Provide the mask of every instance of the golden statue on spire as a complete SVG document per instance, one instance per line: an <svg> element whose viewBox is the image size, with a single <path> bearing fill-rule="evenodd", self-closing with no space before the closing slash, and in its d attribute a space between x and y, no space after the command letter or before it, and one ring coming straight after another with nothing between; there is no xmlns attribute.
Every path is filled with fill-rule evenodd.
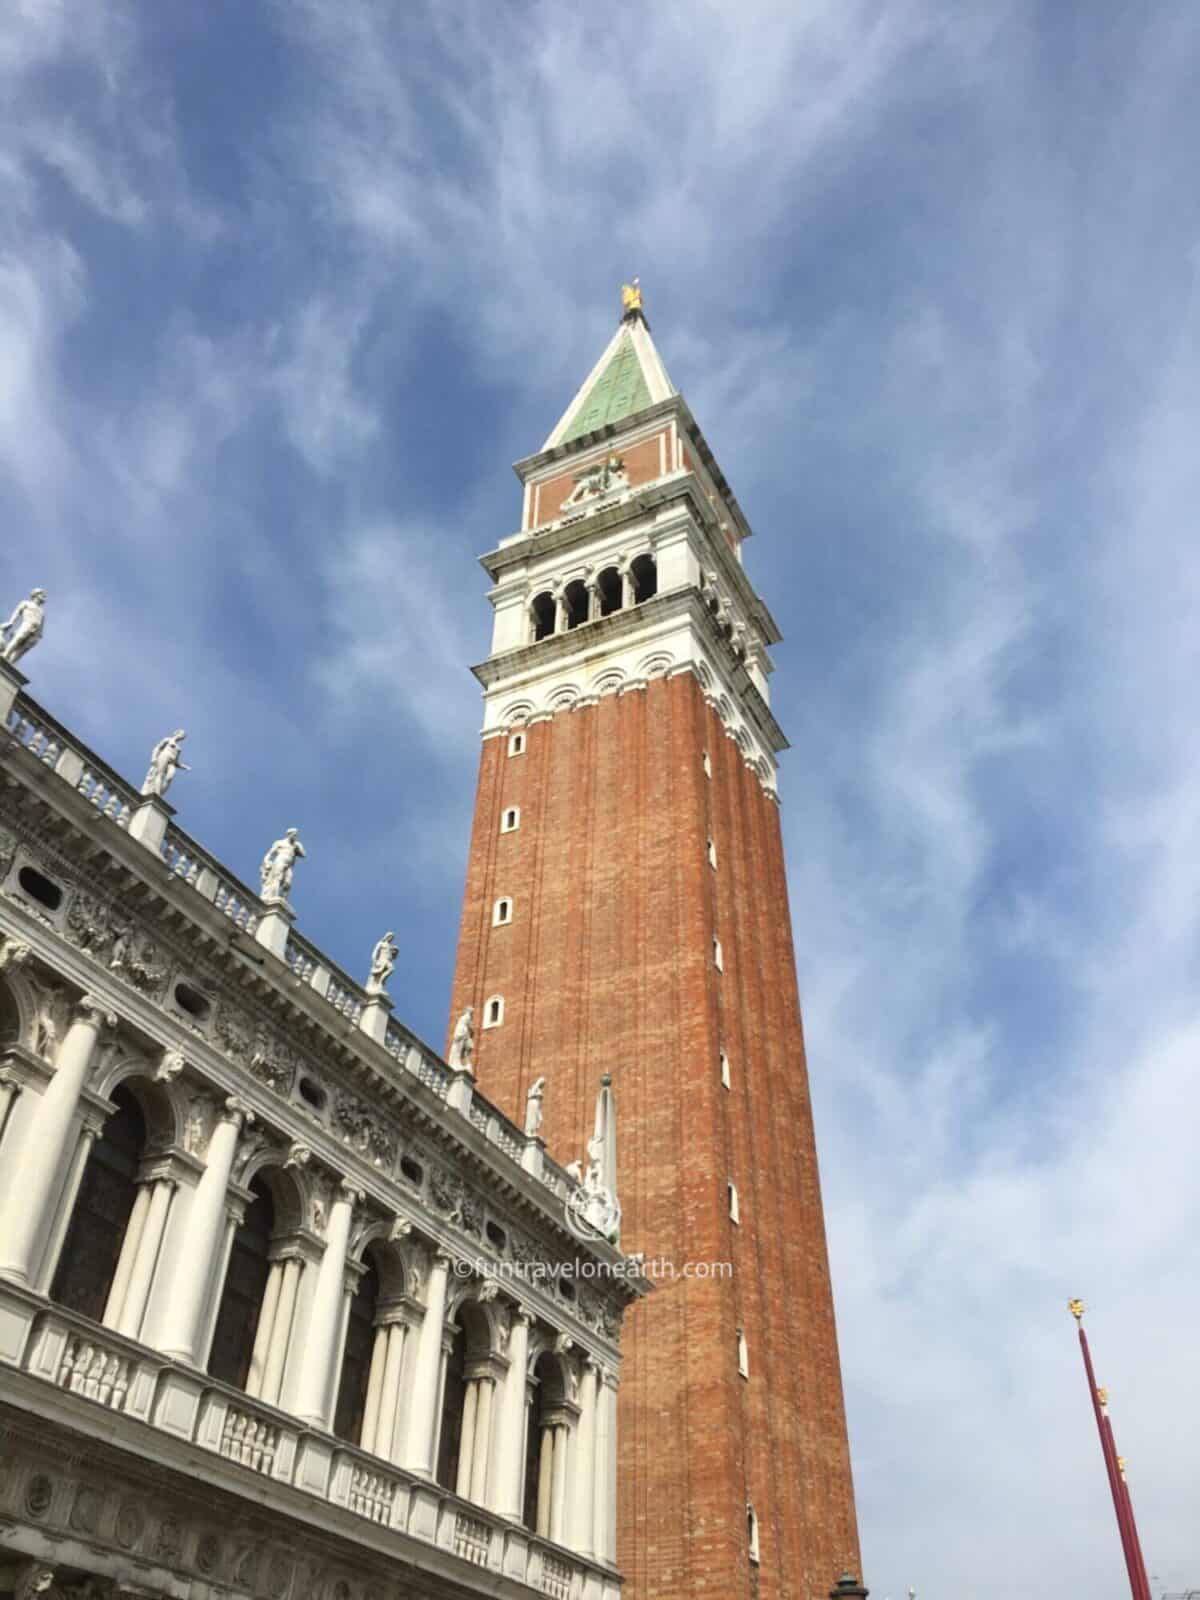
<svg viewBox="0 0 1200 1600"><path fill-rule="evenodd" d="M636 314L643 313L643 302L639 279L635 276L631 283L623 284L621 290L623 317L627 318Z"/></svg>

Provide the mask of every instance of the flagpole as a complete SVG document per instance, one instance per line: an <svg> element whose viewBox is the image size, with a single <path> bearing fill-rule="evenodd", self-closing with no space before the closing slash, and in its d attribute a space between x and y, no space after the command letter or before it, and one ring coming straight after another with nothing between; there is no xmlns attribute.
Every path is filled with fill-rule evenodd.
<svg viewBox="0 0 1200 1600"><path fill-rule="evenodd" d="M1069 1301L1068 1307L1077 1322L1079 1340L1111 1492L1130 1583L1133 1600L1152 1600L1133 1513L1132 1504L1124 1474L1124 1461L1117 1454L1111 1422L1107 1414L1107 1393L1096 1384L1090 1350L1082 1322L1085 1307L1081 1300Z"/></svg>

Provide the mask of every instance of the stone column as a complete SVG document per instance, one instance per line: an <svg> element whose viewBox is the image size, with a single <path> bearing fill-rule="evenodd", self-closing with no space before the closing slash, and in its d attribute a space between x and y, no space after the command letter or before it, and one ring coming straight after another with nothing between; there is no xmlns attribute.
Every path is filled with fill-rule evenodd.
<svg viewBox="0 0 1200 1600"><path fill-rule="evenodd" d="M616 1561L617 1419L617 1380L615 1374L601 1370L598 1382L597 1424L598 1430L595 1474L597 1490L594 1536L596 1556L611 1563Z"/></svg>
<svg viewBox="0 0 1200 1600"><path fill-rule="evenodd" d="M236 1200L226 1207L223 1238L216 1272L211 1280L201 1322L201 1331L195 1354L195 1365L202 1369L207 1368L223 1291L237 1229L244 1217L245 1208L243 1203Z"/></svg>
<svg viewBox="0 0 1200 1600"><path fill-rule="evenodd" d="M578 1427L574 1480L571 1486L572 1511L570 1541L572 1548L585 1556L593 1556L595 1551L596 1418L598 1402L599 1371L595 1362L589 1360L585 1362L580 1391L580 1416Z"/></svg>
<svg viewBox="0 0 1200 1600"><path fill-rule="evenodd" d="M39 1293L48 1295L85 1171L95 1140L101 1134L103 1123L93 1111L88 1111L79 1130L75 1149L64 1185L57 1199L48 1241L43 1251L34 1286Z"/></svg>
<svg viewBox="0 0 1200 1600"><path fill-rule="evenodd" d="M508 1348L509 1366L500 1395L496 1467L489 1504L494 1511L514 1521L520 1521L523 1511L526 1395L529 1333L533 1318L530 1313L518 1309L513 1318Z"/></svg>
<svg viewBox="0 0 1200 1600"><path fill-rule="evenodd" d="M478 1400L481 1379L469 1379L466 1385L460 1439L456 1492L463 1500L472 1498L471 1490Z"/></svg>
<svg viewBox="0 0 1200 1600"><path fill-rule="evenodd" d="M303 1420L324 1428L329 1426L331 1376L338 1359L337 1343L342 1321L345 1271L354 1206L364 1198L363 1192L344 1181L330 1209L325 1248L320 1263L306 1330L303 1359L296 1390L295 1413Z"/></svg>
<svg viewBox="0 0 1200 1600"><path fill-rule="evenodd" d="M478 1392L472 1450L471 1473L469 1498L481 1505L486 1505L487 1501L493 1406L495 1383L494 1377L489 1374L477 1378L475 1382Z"/></svg>
<svg viewBox="0 0 1200 1600"><path fill-rule="evenodd" d="M553 1458L550 1518L550 1538L560 1544L566 1542L566 1523L567 1501L566 1493L567 1477L567 1459L570 1435L570 1430L565 1422L561 1421L555 1424L552 1431L553 1441Z"/></svg>
<svg viewBox="0 0 1200 1600"><path fill-rule="evenodd" d="M425 1314L418 1337L407 1445L403 1464L409 1470L427 1478L433 1477L437 1431L443 1334L448 1281L451 1263L448 1256L439 1253L432 1262L427 1285Z"/></svg>
<svg viewBox="0 0 1200 1600"><path fill-rule="evenodd" d="M568 613L565 592L561 590L554 594L555 608L555 625L554 630L556 634L567 632Z"/></svg>
<svg viewBox="0 0 1200 1600"><path fill-rule="evenodd" d="M389 1329L384 1323L376 1323L360 1439L360 1447L368 1452L382 1454L376 1443L383 1384L387 1355Z"/></svg>
<svg viewBox="0 0 1200 1600"><path fill-rule="evenodd" d="M74 1018L58 1050L55 1069L32 1118L29 1136L13 1154L13 1171L0 1215L0 1275L27 1285L36 1270L40 1244L52 1219L53 1205L64 1162L69 1159L72 1125L103 1028L116 1026L117 1018L95 998L86 994L75 1006Z"/></svg>
<svg viewBox="0 0 1200 1600"><path fill-rule="evenodd" d="M536 1532L543 1537L549 1537L551 1533L554 1447L554 1432L553 1427L542 1425L539 1444L538 1487L536 1521Z"/></svg>
<svg viewBox="0 0 1200 1600"><path fill-rule="evenodd" d="M264 1301L246 1391L271 1404L278 1404L282 1387L300 1283L306 1262L295 1253L277 1259Z"/></svg>
<svg viewBox="0 0 1200 1600"><path fill-rule="evenodd" d="M375 1453L390 1461L397 1461L400 1399L405 1353L409 1334L408 1323L403 1320L394 1320L387 1324L387 1345L376 1437Z"/></svg>
<svg viewBox="0 0 1200 1600"><path fill-rule="evenodd" d="M586 584L588 599L588 621L599 619L601 601L598 580L594 578Z"/></svg>
<svg viewBox="0 0 1200 1600"><path fill-rule="evenodd" d="M621 592L621 609L631 608L635 602L635 593L633 576L628 565L620 568Z"/></svg>
<svg viewBox="0 0 1200 1600"><path fill-rule="evenodd" d="M138 1184L134 1204L126 1230L119 1259L102 1320L106 1326L117 1327L124 1306L135 1259L145 1225L150 1203L151 1183L144 1181Z"/></svg>
<svg viewBox="0 0 1200 1600"><path fill-rule="evenodd" d="M253 1114L242 1100L230 1096L210 1139L205 1168L194 1193L157 1344L161 1350L180 1361L196 1365L203 1336L202 1325L214 1278L214 1268L223 1265L225 1236L232 1247L232 1233L227 1215L228 1187L242 1126L253 1121Z"/></svg>
<svg viewBox="0 0 1200 1600"><path fill-rule="evenodd" d="M115 1321L110 1322L106 1313L106 1324L115 1327L117 1331L132 1338L139 1337L167 1221L168 1213L177 1185L175 1179L159 1177L149 1181L150 1201L137 1243L127 1287L121 1306L117 1308Z"/></svg>
<svg viewBox="0 0 1200 1600"><path fill-rule="evenodd" d="M0 1073L0 1147L2 1147L4 1134L6 1130L9 1109L19 1092L20 1086L11 1078Z"/></svg>

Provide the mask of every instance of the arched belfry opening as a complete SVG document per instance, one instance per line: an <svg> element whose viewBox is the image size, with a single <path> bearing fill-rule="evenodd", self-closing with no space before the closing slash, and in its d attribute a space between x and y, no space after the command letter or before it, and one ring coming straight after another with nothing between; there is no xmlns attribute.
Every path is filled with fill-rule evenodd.
<svg viewBox="0 0 1200 1600"><path fill-rule="evenodd" d="M601 617L607 616L620 610L622 606L622 583L620 571L615 567L609 567L600 572L597 578L598 609Z"/></svg>
<svg viewBox="0 0 1200 1600"><path fill-rule="evenodd" d="M633 591L633 603L639 604L654 597L657 592L657 566L653 556L646 553L635 558L630 567Z"/></svg>
<svg viewBox="0 0 1200 1600"><path fill-rule="evenodd" d="M554 595L548 591L544 591L533 597L530 608L533 641L537 642L555 633L556 607Z"/></svg>
<svg viewBox="0 0 1200 1600"><path fill-rule="evenodd" d="M589 621L589 597L587 587L582 580L576 579L566 585L563 596L567 630L571 630Z"/></svg>

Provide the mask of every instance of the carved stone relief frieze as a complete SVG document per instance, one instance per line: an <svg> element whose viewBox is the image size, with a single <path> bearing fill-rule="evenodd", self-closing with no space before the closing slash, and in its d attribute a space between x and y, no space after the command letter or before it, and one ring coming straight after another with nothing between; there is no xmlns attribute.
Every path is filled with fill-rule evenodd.
<svg viewBox="0 0 1200 1600"><path fill-rule="evenodd" d="M334 1100L333 1127L347 1145L370 1160L377 1167L390 1170L396 1160L397 1142L395 1134L363 1101L346 1092L339 1092Z"/></svg>
<svg viewBox="0 0 1200 1600"><path fill-rule="evenodd" d="M149 934L130 923L122 928L113 941L108 967L114 974L152 1000L160 1000L166 985L169 968L157 943Z"/></svg>
<svg viewBox="0 0 1200 1600"><path fill-rule="evenodd" d="M105 960L117 934L112 906L99 898L81 891L72 897L67 913L66 922L66 935L81 949L98 960Z"/></svg>

